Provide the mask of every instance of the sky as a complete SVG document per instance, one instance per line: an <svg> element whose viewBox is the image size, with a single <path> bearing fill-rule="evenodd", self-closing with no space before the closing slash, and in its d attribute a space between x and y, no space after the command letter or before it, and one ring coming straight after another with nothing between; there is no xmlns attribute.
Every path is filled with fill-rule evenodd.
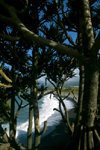
<svg viewBox="0 0 100 150"><path fill-rule="evenodd" d="M75 69L74 73L77 74L72 78L70 79L66 82L65 82L64 86L79 86L79 69L77 69L79 68ZM69 35L74 42L76 42L77 33L73 32L75 33L71 32L68 32ZM45 87L45 80L46 76L42 77L38 80L38 82L40 85L44 85ZM49 82L48 80L47 82L47 86L52 86ZM69 41L67 40L64 42L67 44L69 44Z"/></svg>
<svg viewBox="0 0 100 150"><path fill-rule="evenodd" d="M79 69L75 69L75 73L76 73L75 77L74 77L70 79L66 82L65 82L64 86L75 86L79 85ZM68 32L69 35L74 42L76 42L77 33L73 32L75 33L71 32ZM41 86L41 84L45 85L45 80L46 76L43 77L38 80L38 84L39 82ZM28 54L30 54L31 56L32 50L29 50ZM47 81L47 86L51 86L52 85L48 82ZM69 44L69 41L67 40L64 42L67 44ZM11 69L10 67L12 66L9 66L7 63L6 66L7 66ZM43 36L41 32L41 35L39 32L40 36ZM50 24L47 24L48 27Z"/></svg>
<svg viewBox="0 0 100 150"><path fill-rule="evenodd" d="M79 68L75 69L74 73L76 74L74 77L65 82L64 86L78 86L79 84L79 69L77 69ZM40 85L44 85L45 87L45 80L46 76L41 77L38 81L38 82ZM47 86L52 86L49 82L48 80L47 82Z"/></svg>

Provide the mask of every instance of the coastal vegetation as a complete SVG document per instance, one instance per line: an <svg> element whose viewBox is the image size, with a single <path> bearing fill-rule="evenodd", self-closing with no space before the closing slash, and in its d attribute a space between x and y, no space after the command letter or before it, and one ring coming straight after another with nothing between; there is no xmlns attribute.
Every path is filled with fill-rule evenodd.
<svg viewBox="0 0 100 150"><path fill-rule="evenodd" d="M68 94L69 93L73 91L74 94L78 94L79 90L79 86L69 86L67 87L63 86L62 89L62 93ZM50 91L53 91L55 89L52 87L48 87L49 92Z"/></svg>
<svg viewBox="0 0 100 150"><path fill-rule="evenodd" d="M47 121L44 122L43 130L40 131L39 113L38 102L42 97L52 92L59 102L59 109L53 108L60 113L65 124L70 131L71 139L69 143L65 143L64 148L66 150L71 150L75 149L80 150L96 150L100 149L100 144L99 121L97 118L100 93L98 94L100 90L99 81L100 60L99 56L100 42L100 2L95 0L68 0L67 2L63 0L42 0L35 1L29 0L14 0L0 0L0 49L1 47L0 56L0 83L1 89L0 110L3 116L0 123L0 134L3 143L0 147L0 149L12 147L17 150L32 150L32 119L34 114L34 121L35 133L33 150L40 150L41 139L41 135L46 131ZM70 90L76 92L77 90L72 87L68 89L64 87L64 83L74 76L74 70L78 67L80 71L80 76L78 98L78 103L75 123L71 124L68 116L68 112L64 103L64 99L68 97ZM23 100L27 101L29 106L29 127L27 133L27 149L16 142L16 138L17 118L20 110L27 105L22 106ZM8 136L2 126L3 120L9 121L10 129L10 135ZM46 76L45 81L45 86L38 86L38 79L43 76ZM53 85L53 90L47 87L47 80ZM70 36L70 32L71 33L76 36L74 40ZM66 91L67 94L63 99L62 94ZM18 107L17 111L15 111L15 103L17 103ZM17 102L16 96L20 99L20 103ZM61 105L63 106L65 113L62 112ZM9 99L11 101L9 110ZM30 93L27 93L28 89L30 89Z"/></svg>

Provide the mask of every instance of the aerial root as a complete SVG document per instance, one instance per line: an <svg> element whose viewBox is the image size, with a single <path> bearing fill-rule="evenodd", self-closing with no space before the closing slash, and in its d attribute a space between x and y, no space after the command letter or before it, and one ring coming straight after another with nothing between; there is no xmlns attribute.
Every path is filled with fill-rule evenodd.
<svg viewBox="0 0 100 150"><path fill-rule="evenodd" d="M97 131L94 127L84 127L83 125L78 127L77 128L76 132L74 132L74 134L72 138L72 140L68 146L67 146L66 150L71 150L75 149L80 150L94 150L95 147L95 150L98 150L98 146L100 149L100 137ZM96 147L94 146L96 145ZM96 141L96 144L95 143Z"/></svg>

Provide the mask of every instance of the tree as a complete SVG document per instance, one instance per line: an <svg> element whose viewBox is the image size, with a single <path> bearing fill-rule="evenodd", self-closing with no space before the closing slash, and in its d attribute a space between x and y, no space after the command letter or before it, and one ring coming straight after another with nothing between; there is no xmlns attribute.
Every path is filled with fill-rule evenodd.
<svg viewBox="0 0 100 150"><path fill-rule="evenodd" d="M71 146L76 146L76 149L86 148L91 149L96 149L96 145L94 144L93 135L93 134L97 137L98 143L100 143L99 136L96 130L94 122L95 121L97 106L98 85L98 72L100 63L97 59L98 52L100 47L99 41L100 37L100 32L94 40L93 24L92 26L90 11L91 13L90 7L89 0L85 0L77 1L78 11L80 15L78 19L79 21L79 26L82 36L82 47L83 49L82 54L62 44L56 42L52 40L46 39L42 37L39 36L33 32L26 28L17 15L22 13L26 9L26 5L25 4L25 9L22 9L22 11L17 10L15 7L11 6L11 4L7 1L8 2L0 0L0 6L5 9L8 14L4 14L4 12L1 12L0 16L0 20L4 23L10 26L16 30L17 30L20 36L14 37L9 36L5 34L0 34L1 37L11 41L12 40L20 40L22 36L25 40L35 41L33 42L37 43L37 44L50 47L58 51L62 52L62 53L79 60L80 62L84 67L85 79L84 86L84 90L82 108L82 118L77 130L74 135L71 144ZM60 25L64 31L65 35L66 34L65 30L66 29L61 26L63 22L59 20ZM55 5L55 7L58 11L57 7L57 3L58 2L54 1ZM92 4L95 2L94 0ZM84 143L83 141L84 138Z"/></svg>
<svg viewBox="0 0 100 150"><path fill-rule="evenodd" d="M37 147L39 147L40 143L40 136L45 132L46 128L47 121L45 124L44 128L40 133L39 118L38 102L38 98L39 99L45 95L49 94L48 93L44 94L43 91L46 90L42 88L38 90L40 90L42 89L42 93L37 98L37 91L38 93L37 84L37 79L39 75L37 74L40 73L41 73L42 69L40 68L38 73L37 69L38 55L37 50L38 52L38 46L34 44L34 49L32 51L32 59L30 59L32 62L32 66L27 63L26 64L25 58L27 58L25 54L24 62L22 56L19 54L18 56L14 51L14 50L10 48L10 49L14 56L16 56L19 61L24 64L31 68L30 69L28 73L26 72L24 73L30 76L30 83L28 83L28 77L26 78L25 79L26 75L22 75L24 76L22 80L20 81L21 87L20 92L21 92L28 96L29 108L29 120L28 137L28 149L31 149L32 145L32 125L33 113L33 109L34 107L35 130L35 140L34 144L37 150ZM32 28L32 24L28 27L32 30L35 30L36 33L38 33L38 9L37 2L34 2L34 6L32 2L30 2L31 8L33 10L29 10L22 18L23 22L28 26L27 22L28 16L29 18L29 22L33 23L30 21L32 20L30 15L33 15L34 19L33 19L34 21L33 22L35 23L34 28ZM13 112L11 112L12 117L10 118L13 119L13 130L15 131L14 127L17 126L14 123L14 121L15 123L17 118L14 118L14 111L15 99L14 90L13 93L13 98L11 102L12 103L11 108ZM32 43L30 41L28 44L22 45L24 40L21 39L21 43L16 44L17 46L17 50L20 49L27 49L28 47L32 47ZM31 98L29 98L29 95L23 91L26 87L25 86L29 86L27 87L31 88ZM11 35L16 35L16 32L14 32L10 34ZM21 97L22 97L21 94L17 93L20 95L18 95L21 100L20 96ZM25 81L24 87L23 87L22 83ZM13 76L15 71L13 69ZM2 42L2 43L4 46L6 45ZM25 100L27 99L23 96ZM26 17L24 20L23 17ZM12 62L11 65L14 65ZM17 87L18 89L18 85L16 85ZM27 81L23 80L26 79ZM12 91L14 87L15 88L14 86L12 89ZM29 75L30 73L32 75ZM15 138L15 133L14 136ZM9 35L9 33L7 34ZM15 68L14 66L13 68ZM18 92L18 90L16 91ZM21 106L20 108L22 108ZM5 60L5 57L4 58ZM35 102L32 102L33 101Z"/></svg>
<svg viewBox="0 0 100 150"><path fill-rule="evenodd" d="M1 88L0 89L0 93L1 101L4 100L3 104L5 105L3 105L1 103L0 108L0 124L7 123L8 121L8 120L5 114L5 111L2 111L2 106L3 106L3 107L6 111L10 113L10 103L7 96L5 92L5 89Z"/></svg>

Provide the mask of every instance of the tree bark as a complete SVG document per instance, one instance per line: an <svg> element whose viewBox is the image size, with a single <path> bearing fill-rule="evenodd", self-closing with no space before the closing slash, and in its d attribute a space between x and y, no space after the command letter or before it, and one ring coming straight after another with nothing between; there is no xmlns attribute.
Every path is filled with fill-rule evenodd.
<svg viewBox="0 0 100 150"><path fill-rule="evenodd" d="M12 89L12 93L11 106L11 110L10 123L10 138L14 138L15 140L16 130L16 125L15 112L15 98L14 91Z"/></svg>
<svg viewBox="0 0 100 150"><path fill-rule="evenodd" d="M15 139L16 133L16 124L15 111L15 98L14 87L12 88L12 92L11 105L11 109L10 122L10 131L9 129L10 133L11 134L9 134L11 139ZM13 65L12 66L12 76L14 82L14 73L15 69Z"/></svg>
<svg viewBox="0 0 100 150"><path fill-rule="evenodd" d="M8 13L10 14L11 18L6 17L2 15L0 15L0 20L10 26L16 29L22 36L22 38L26 39L24 40L29 40L35 42L39 45L43 45L46 46L51 47L62 53L75 58L79 60L84 63L85 61L85 57L77 52L72 50L73 49L67 48L67 47L63 45L48 39L43 38L26 28L25 26L18 17L16 11L17 10L13 7L9 5L5 2L2 0L0 2L1 7L2 7L7 10ZM11 39L11 38L10 36L10 40L8 37L7 40L9 39L10 41Z"/></svg>
<svg viewBox="0 0 100 150"><path fill-rule="evenodd" d="M81 65L80 68L80 76L79 89L78 103L77 113L76 120L76 127L79 125L82 118L82 107L83 101L84 87L84 66Z"/></svg>
<svg viewBox="0 0 100 150"><path fill-rule="evenodd" d="M91 49L94 43L94 36L92 26L91 17L90 13L89 0L81 0L80 3L80 12L79 10L80 16L80 27L82 35L82 41L83 53L86 57L86 63L84 66L85 81L84 82L84 91L82 107L82 118L80 124L78 125L78 129L72 140L71 145L70 143L69 149L73 149L84 150L96 150L96 147L94 147L94 134L93 136L94 130L94 123L96 115L97 107L98 86L98 78L99 72L97 64L97 52L93 51L91 51ZM98 134L95 134L95 136L98 136ZM100 149L100 146L99 147Z"/></svg>
<svg viewBox="0 0 100 150"><path fill-rule="evenodd" d="M38 101L37 92L37 72L38 58L38 46L35 46L33 50L33 72L34 70L33 75L33 92L32 96L33 94L34 109L34 124L35 130L34 145L34 150L39 150L40 144L40 134L39 136L40 130L39 115Z"/></svg>
<svg viewBox="0 0 100 150"><path fill-rule="evenodd" d="M78 102L78 106L76 120L76 129L78 125L79 125L82 118L82 105L83 101L84 87L84 66L79 62L80 77L79 86L79 91ZM79 27L78 36L78 50L82 55L83 53L82 38L82 34L80 29ZM80 12L79 14L79 26L80 24Z"/></svg>
<svg viewBox="0 0 100 150"><path fill-rule="evenodd" d="M32 122L33 118L33 104L30 103L29 106L29 122L28 133L27 142L27 146L28 150L31 150L32 148L32 124L33 120Z"/></svg>

